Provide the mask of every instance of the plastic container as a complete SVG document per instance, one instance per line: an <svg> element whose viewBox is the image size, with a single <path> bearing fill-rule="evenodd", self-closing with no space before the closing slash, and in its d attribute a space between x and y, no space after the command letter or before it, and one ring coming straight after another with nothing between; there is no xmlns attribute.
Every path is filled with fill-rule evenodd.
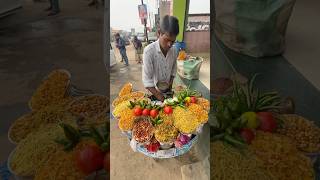
<svg viewBox="0 0 320 180"><path fill-rule="evenodd" d="M172 148L172 147L174 143L175 142L159 142L160 144L160 148L164 150Z"/></svg>
<svg viewBox="0 0 320 180"><path fill-rule="evenodd" d="M145 148L145 144L139 143L133 140L132 139L132 135L126 133L123 134L127 135L129 142L130 140L130 145L134 152L139 152L149 157L154 158L171 158L183 155L184 154L190 150L194 144L198 141L198 137L197 135L193 135L188 143L179 148L171 146L169 149L167 143L165 147L161 147L159 148L161 149L156 152L150 152Z"/></svg>
<svg viewBox="0 0 320 180"><path fill-rule="evenodd" d="M191 80L199 79L199 74L200 70L203 60L203 58L199 57L199 59L197 60L193 58L191 58L184 60L177 60L177 73L178 73L180 77Z"/></svg>
<svg viewBox="0 0 320 180"><path fill-rule="evenodd" d="M183 155L184 154L189 151L192 147L197 141L198 140L198 136L194 136L188 143L184 145L180 148L174 147L175 148L165 149L161 149L156 152L150 152L143 146L138 145L136 149L137 149L137 151L149 157L154 158L171 158Z"/></svg>

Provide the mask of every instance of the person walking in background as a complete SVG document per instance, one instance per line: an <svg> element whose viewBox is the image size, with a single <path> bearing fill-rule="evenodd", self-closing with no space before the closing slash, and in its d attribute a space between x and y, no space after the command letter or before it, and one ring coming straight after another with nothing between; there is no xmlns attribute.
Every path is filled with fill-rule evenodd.
<svg viewBox="0 0 320 180"><path fill-rule="evenodd" d="M46 9L46 11L51 11L48 15L48 16L52 16L58 14L60 11L59 4L59 0L49 0L50 4L49 8Z"/></svg>
<svg viewBox="0 0 320 180"><path fill-rule="evenodd" d="M116 42L116 46L119 50L122 58L123 58L124 61L126 66L128 66L129 65L128 60L128 58L126 52L125 42L123 38L121 38L119 33L116 33L115 36Z"/></svg>
<svg viewBox="0 0 320 180"><path fill-rule="evenodd" d="M142 50L142 45L141 41L136 37L138 36L134 36L133 43L133 44L135 48L135 55L136 55L135 57L138 64L141 63L142 63L142 56L141 58Z"/></svg>

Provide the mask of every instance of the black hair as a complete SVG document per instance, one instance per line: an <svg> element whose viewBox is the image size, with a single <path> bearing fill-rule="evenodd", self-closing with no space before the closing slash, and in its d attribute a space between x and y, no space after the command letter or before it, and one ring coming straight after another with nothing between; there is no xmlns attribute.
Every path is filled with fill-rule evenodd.
<svg viewBox="0 0 320 180"><path fill-rule="evenodd" d="M172 35L177 36L179 33L179 28L178 19L176 17L167 15L163 17L160 24L160 32L163 33L169 33L167 34Z"/></svg>
<svg viewBox="0 0 320 180"><path fill-rule="evenodd" d="M115 36L119 36L120 38L120 34L118 33L116 33Z"/></svg>

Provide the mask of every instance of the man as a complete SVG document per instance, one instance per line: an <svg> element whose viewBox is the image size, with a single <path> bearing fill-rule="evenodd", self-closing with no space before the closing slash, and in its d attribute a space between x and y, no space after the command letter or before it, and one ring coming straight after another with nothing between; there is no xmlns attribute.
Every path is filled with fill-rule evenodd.
<svg viewBox="0 0 320 180"><path fill-rule="evenodd" d="M176 39L176 37L179 33L179 28L178 19L172 16L168 16L164 16L160 24L159 36L158 40L148 45L144 50L143 57L142 80L145 88L150 91L155 98L160 101L164 101L165 98L163 93L170 92L172 88L173 81L176 74L177 68L176 61L178 53L172 47Z"/></svg>
<svg viewBox="0 0 320 180"><path fill-rule="evenodd" d="M128 60L128 58L126 52L125 42L123 38L121 38L119 33L118 32L115 36L116 42L116 46L119 50L122 58L125 62L126 67L127 66L129 65Z"/></svg>
<svg viewBox="0 0 320 180"><path fill-rule="evenodd" d="M60 11L59 4L59 0L49 0L50 4L49 8L46 9L46 11L52 11L47 15L50 16L57 15Z"/></svg>
<svg viewBox="0 0 320 180"><path fill-rule="evenodd" d="M142 63L142 56L141 58L142 50L142 45L141 41L136 37L138 36L134 36L133 40L133 44L135 48L135 53L136 57L135 57L138 64L141 63Z"/></svg>

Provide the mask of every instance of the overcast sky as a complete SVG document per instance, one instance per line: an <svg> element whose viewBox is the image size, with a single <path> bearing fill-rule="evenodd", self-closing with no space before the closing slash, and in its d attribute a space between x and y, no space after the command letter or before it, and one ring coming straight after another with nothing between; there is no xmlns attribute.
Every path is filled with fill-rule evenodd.
<svg viewBox="0 0 320 180"><path fill-rule="evenodd" d="M110 3L110 26L115 29L122 30L126 30L130 32L131 28L135 28L137 33L138 32L143 32L143 27L144 27L141 23L138 12L138 5L141 4L141 0L111 0ZM210 0L190 0L189 12L190 14L201 13L210 13ZM147 8L149 13L153 14L157 13L156 4L156 0L144 0L144 4L147 4ZM154 19L154 15L150 18L153 20ZM148 18L148 26L149 24L150 20Z"/></svg>

